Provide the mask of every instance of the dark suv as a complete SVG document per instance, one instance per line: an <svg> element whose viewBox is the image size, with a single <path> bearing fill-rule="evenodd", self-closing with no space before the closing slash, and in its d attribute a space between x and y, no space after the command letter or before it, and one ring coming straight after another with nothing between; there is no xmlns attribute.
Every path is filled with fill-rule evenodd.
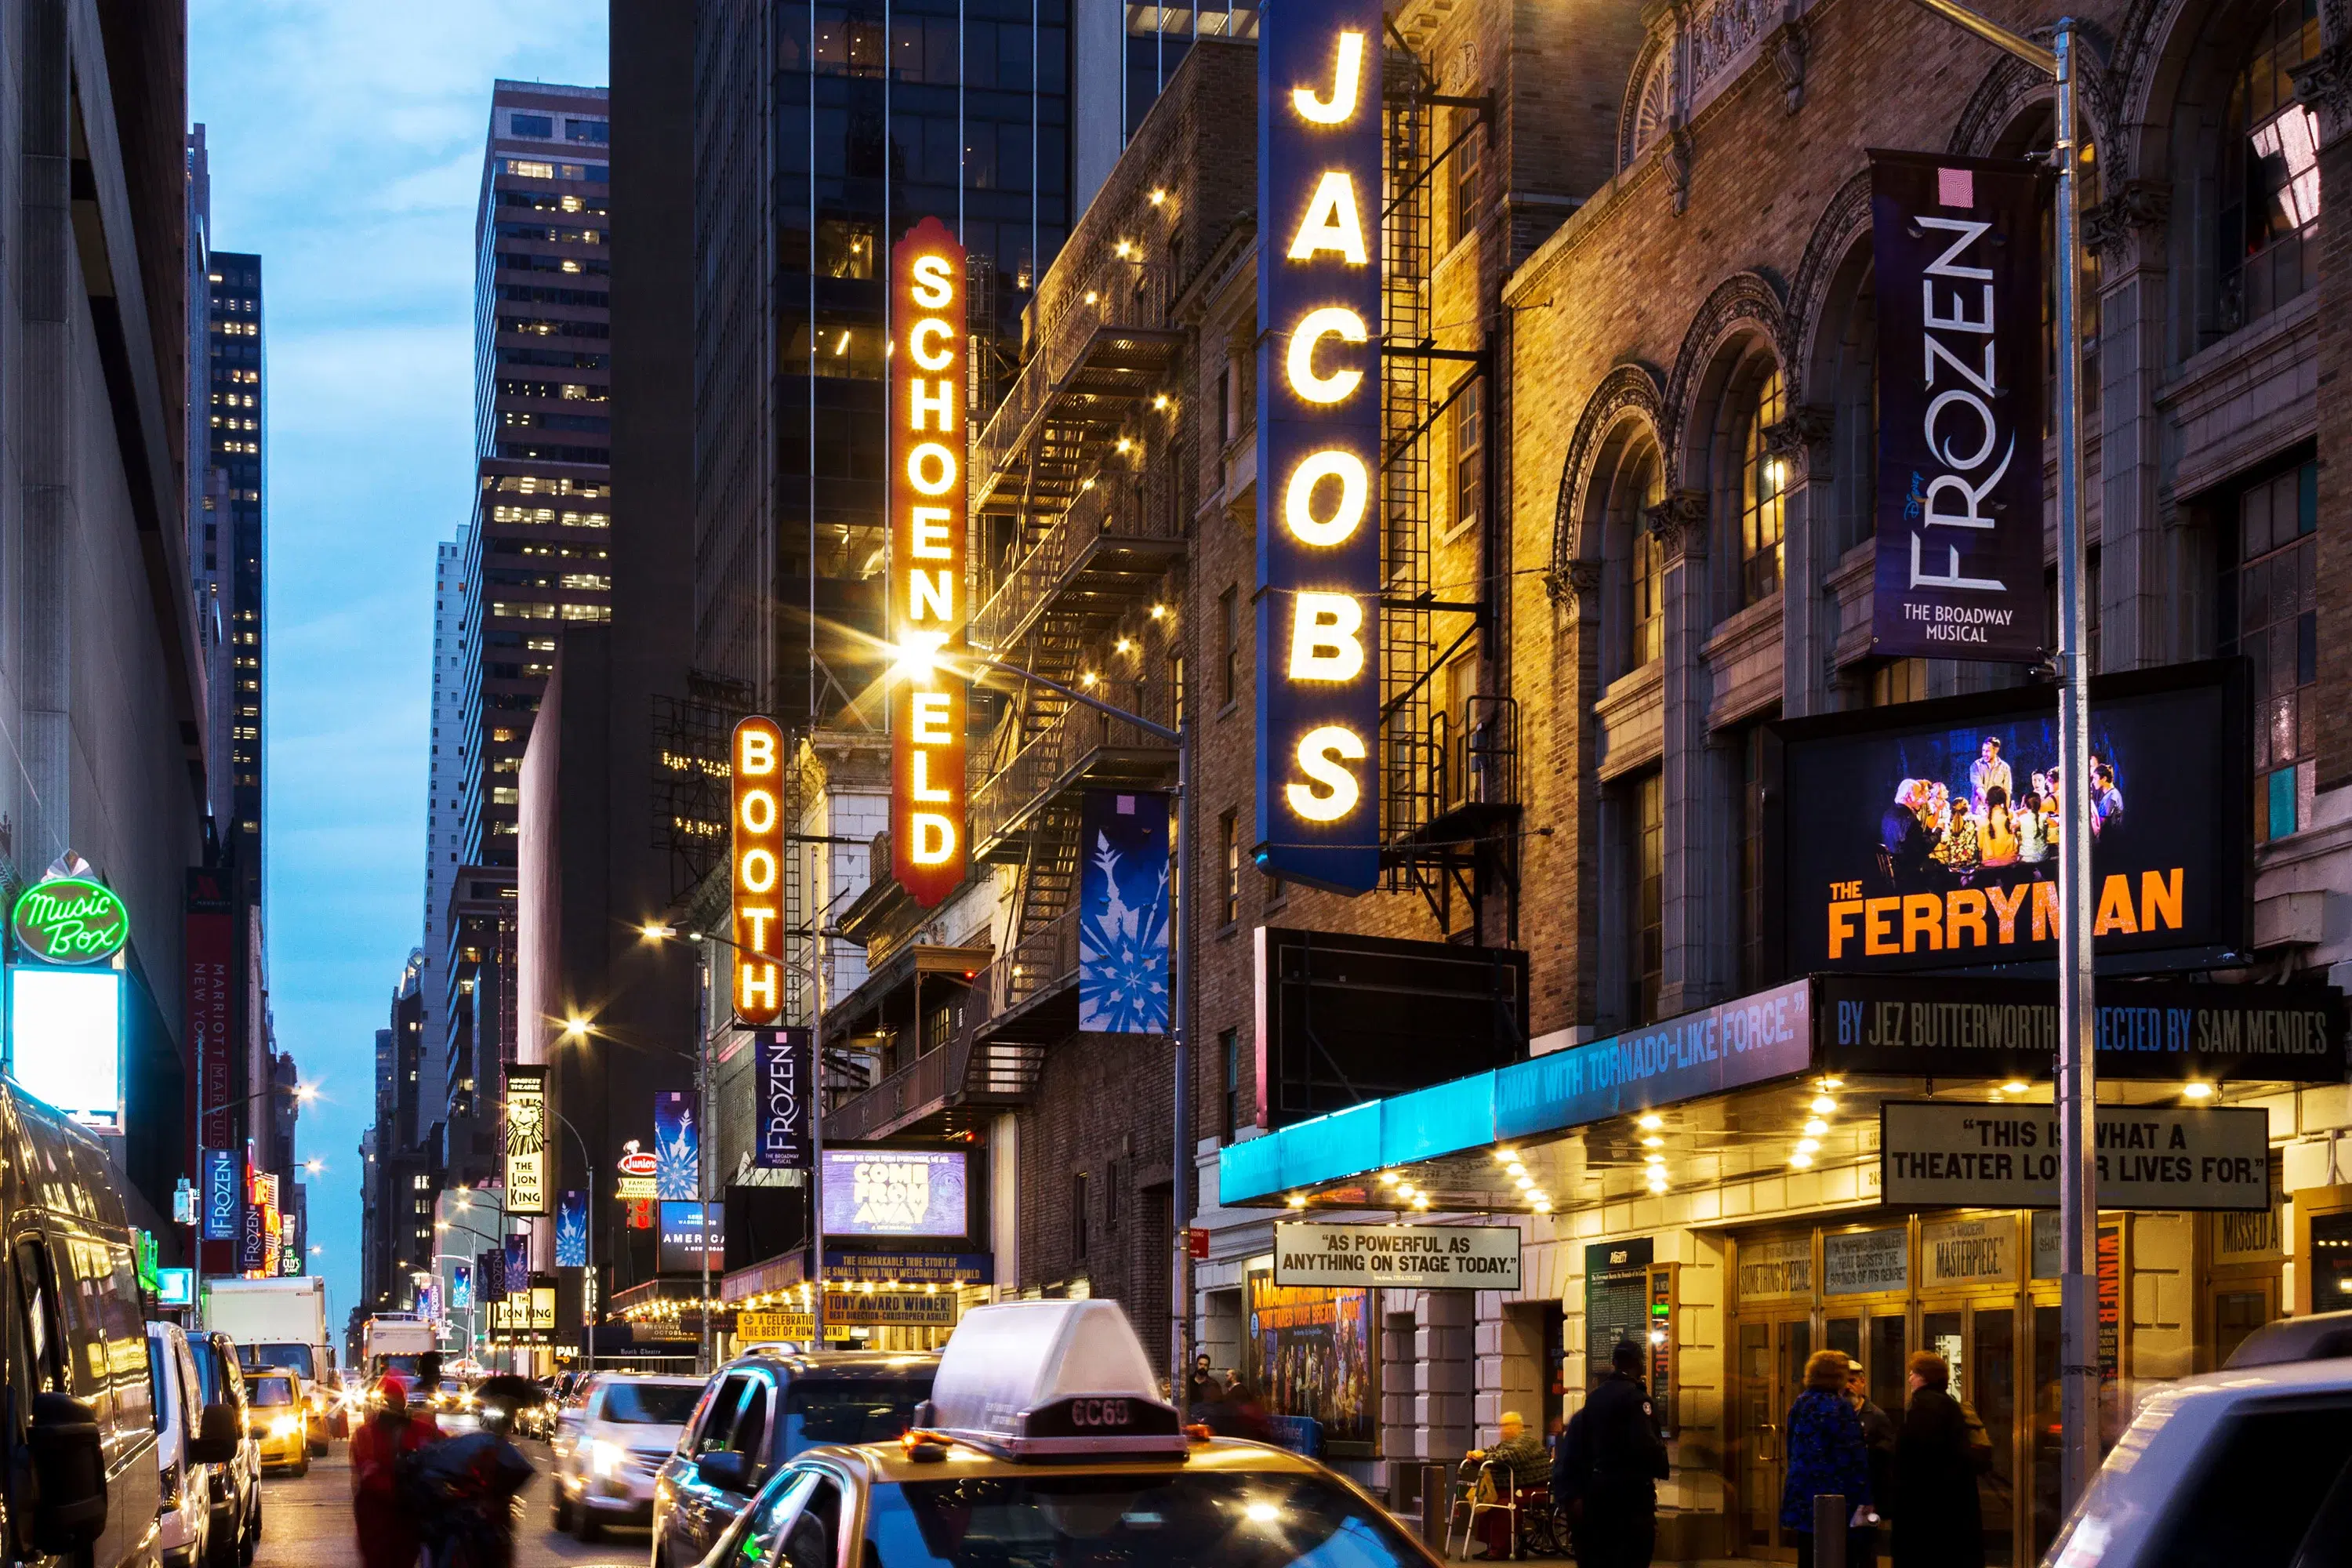
<svg viewBox="0 0 2352 1568"><path fill-rule="evenodd" d="M907 1430L917 1405L929 1397L939 1360L937 1352L843 1352L790 1355L753 1354L730 1363L711 1377L674 1452L656 1474L653 1523L653 1568L682 1568L700 1562L744 1510L774 1467L815 1446L888 1441Z"/></svg>

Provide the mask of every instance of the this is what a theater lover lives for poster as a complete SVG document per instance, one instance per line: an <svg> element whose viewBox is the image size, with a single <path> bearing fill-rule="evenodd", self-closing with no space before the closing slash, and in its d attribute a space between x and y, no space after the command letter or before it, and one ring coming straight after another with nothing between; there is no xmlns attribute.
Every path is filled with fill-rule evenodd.
<svg viewBox="0 0 2352 1568"><path fill-rule="evenodd" d="M2074 807L2086 795L2091 813L2094 946L2104 966L2157 970L2214 962L2245 948L2251 920L2245 675L2242 660L2221 660L2094 679L2086 778L2069 777L2061 752L2055 688L2043 685L1774 724L1763 745L1762 797L1766 957L1776 977L1827 973L1888 973L2051 959L2056 953L2060 856Z"/></svg>
<svg viewBox="0 0 2352 1568"><path fill-rule="evenodd" d="M1372 1291L1366 1289L1276 1287L1270 1271L1254 1270L1249 1274L1249 1365L1243 1371L1257 1386L1266 1410L1273 1415L1300 1416L1320 1422L1328 1453L1341 1457L1370 1457L1377 1452L1379 1407L1374 1374L1375 1345Z"/></svg>

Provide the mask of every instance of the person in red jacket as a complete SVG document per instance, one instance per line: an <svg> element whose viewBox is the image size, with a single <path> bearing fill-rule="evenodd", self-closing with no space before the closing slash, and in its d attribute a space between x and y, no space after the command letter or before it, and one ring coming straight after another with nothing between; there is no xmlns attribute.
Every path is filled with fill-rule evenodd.
<svg viewBox="0 0 2352 1568"><path fill-rule="evenodd" d="M397 1488L400 1458L437 1440L438 1431L429 1415L418 1416L409 1410L405 1380L389 1373L380 1382L381 1408L352 1435L350 1457L360 1555L363 1568L416 1568L421 1546L411 1510L402 1505Z"/></svg>

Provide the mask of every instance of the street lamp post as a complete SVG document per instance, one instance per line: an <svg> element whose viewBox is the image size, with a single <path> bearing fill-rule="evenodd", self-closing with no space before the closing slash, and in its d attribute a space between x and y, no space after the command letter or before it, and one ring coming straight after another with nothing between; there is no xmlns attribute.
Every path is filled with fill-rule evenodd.
<svg viewBox="0 0 2352 1568"><path fill-rule="evenodd" d="M2059 715L2063 773L2059 889L2059 1028L2056 1093L2060 1136L2060 1507L2070 1510L2088 1486L2098 1467L2095 1147L2091 874L2092 815L2088 771L2088 679L2081 495L2083 455L2080 320L2081 245L2076 192L2080 126L2075 20L2063 16L2053 24L2053 46L2045 49L1949 0L1916 0L1919 5L2050 76L2054 85L2053 157L2056 176L2054 230L2059 600L2062 621Z"/></svg>
<svg viewBox="0 0 2352 1568"><path fill-rule="evenodd" d="M1174 728L1128 710L981 649L956 649L952 658L967 659L999 673L1036 685L1174 744L1177 752L1177 826L1171 856L1171 1024L1174 1074L1171 1119L1172 1241L1170 1359L1171 1398L1181 1403L1186 1371L1192 1274L1189 1238L1191 1225L1191 1079L1187 1037L1189 944L1184 934L1191 911L1186 898L1188 864L1192 845L1190 813L1188 718L1180 709ZM936 663L950 663L950 656L927 650L923 656Z"/></svg>

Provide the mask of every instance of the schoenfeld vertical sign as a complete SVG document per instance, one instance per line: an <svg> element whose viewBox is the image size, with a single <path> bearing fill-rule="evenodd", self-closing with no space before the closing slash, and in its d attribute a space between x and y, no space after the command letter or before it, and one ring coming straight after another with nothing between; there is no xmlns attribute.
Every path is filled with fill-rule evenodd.
<svg viewBox="0 0 2352 1568"><path fill-rule="evenodd" d="M1873 649L1883 656L2036 662L2045 643L2042 557L2043 403L2042 208L2050 176L2030 163L1871 152L1878 355L1878 466Z"/></svg>
<svg viewBox="0 0 2352 1568"><path fill-rule="evenodd" d="M1381 8L1376 0L1293 0L1264 8L1259 42L1259 297L1258 426L1265 472L1258 497L1256 833L1260 863L1276 875L1352 894L1370 889L1378 873L1379 618L1381 424Z"/></svg>
<svg viewBox="0 0 2352 1568"><path fill-rule="evenodd" d="M933 907L961 885L965 868L965 690L963 681L936 661L936 656L961 641L964 632L966 530L964 371L966 353L965 252L937 217L925 217L893 247L890 278L895 347L890 361L890 638L902 654L891 714L893 752L891 842L892 876L920 908Z"/></svg>

